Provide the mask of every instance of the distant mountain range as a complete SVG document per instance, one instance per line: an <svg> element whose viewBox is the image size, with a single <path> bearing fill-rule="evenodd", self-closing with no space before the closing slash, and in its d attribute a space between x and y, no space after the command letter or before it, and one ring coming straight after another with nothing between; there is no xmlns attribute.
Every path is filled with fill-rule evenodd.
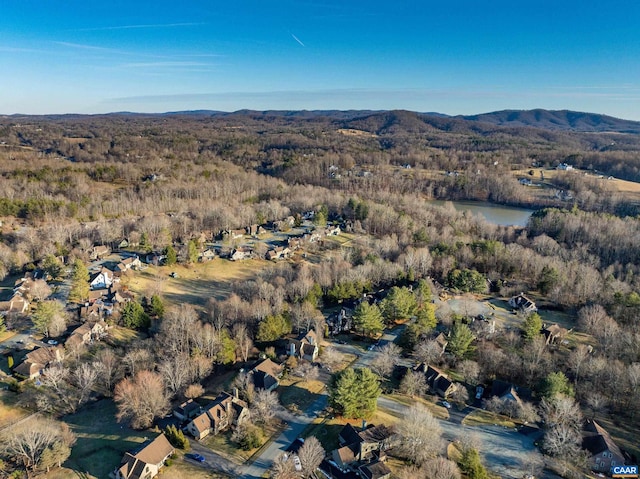
<svg viewBox="0 0 640 479"><path fill-rule="evenodd" d="M585 132L606 132L640 134L640 122L621 119L605 115L565 110L552 110L536 109L534 110L505 110L475 115L462 115L452 116L435 112L419 113L402 110L384 111L362 110L310 110L288 111L273 110L265 111L242 110L230 113L215 111L177 112L171 114L188 114L220 116L248 115L255 117L284 117L300 119L310 119L321 117L337 120L383 120L387 125L377 125L381 128L389 127L394 123L399 122L413 130L420 130L426 127L423 122L434 128L456 130L461 129L463 122L478 122L507 127L533 127L547 130Z"/></svg>
<svg viewBox="0 0 640 479"><path fill-rule="evenodd" d="M506 110L476 115L457 117L468 120L485 122L497 125L514 127L525 126L554 130L590 132L640 133L640 122L620 119L606 115L565 110L552 110L536 109L534 110Z"/></svg>
<svg viewBox="0 0 640 479"><path fill-rule="evenodd" d="M357 128L376 133L419 133L436 130L465 133L473 132L484 133L501 127L510 129L533 128L558 132L617 133L640 134L640 121L625 120L605 115L564 110L556 110L534 109L535 110L505 110L474 115L462 115L452 116L435 112L422 113L403 110L271 110L264 111L246 110L227 112L211 110L178 111L159 114L145 113L120 112L103 115L82 115L74 114L52 115L0 115L0 118L43 117L55 119L72 118L81 118L87 116L132 116L139 117L172 116L247 118L262 120L270 118L292 121L299 120L305 121L325 119L335 122L342 122L344 128Z"/></svg>

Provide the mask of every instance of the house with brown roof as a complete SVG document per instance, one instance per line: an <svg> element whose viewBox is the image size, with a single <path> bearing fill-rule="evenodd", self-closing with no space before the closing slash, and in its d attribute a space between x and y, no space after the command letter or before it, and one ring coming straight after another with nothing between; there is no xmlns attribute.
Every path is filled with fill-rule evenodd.
<svg viewBox="0 0 640 479"><path fill-rule="evenodd" d="M118 263L115 268L115 272L120 273L126 272L131 269L139 268L142 264L138 256L134 256L123 259L120 263Z"/></svg>
<svg viewBox="0 0 640 479"><path fill-rule="evenodd" d="M13 369L13 372L28 379L34 379L40 376L47 367L55 363L61 362L64 358L64 352L61 346L46 346L35 349L26 354L24 361Z"/></svg>
<svg viewBox="0 0 640 479"><path fill-rule="evenodd" d="M90 250L89 254L91 260L96 260L104 257L109 255L111 251L109 247L105 245L97 245L99 246L95 246Z"/></svg>
<svg viewBox="0 0 640 479"><path fill-rule="evenodd" d="M193 419L186 427L187 431L196 439L199 440L211 434L215 435L228 429L233 425L240 425L248 419L249 415L249 410L247 404L238 398L222 391L215 400L203 408L203 412Z"/></svg>
<svg viewBox="0 0 640 479"><path fill-rule="evenodd" d="M393 430L384 425L372 426L359 430L347 423L343 428L339 434L339 443L340 447L332 452L332 459L341 468L349 467L358 462L367 461L375 457L380 457L381 453L392 447L397 441L397 436Z"/></svg>
<svg viewBox="0 0 640 479"><path fill-rule="evenodd" d="M553 344L562 342L571 331L556 324L551 325L543 328L543 333L546 339L546 344Z"/></svg>
<svg viewBox="0 0 640 479"><path fill-rule="evenodd" d="M457 388L454 382L442 371L432 366L422 363L415 369L424 373L428 385L431 392L445 398L451 395Z"/></svg>
<svg viewBox="0 0 640 479"><path fill-rule="evenodd" d="M283 372L283 366L273 362L270 358L266 358L251 369L248 374L252 379L256 389L264 389L271 392L279 386L279 380Z"/></svg>
<svg viewBox="0 0 640 479"><path fill-rule="evenodd" d="M287 246L279 246L269 250L266 254L266 259L268 260L287 259L291 254L291 249Z"/></svg>
<svg viewBox="0 0 640 479"><path fill-rule="evenodd" d="M588 465L593 471L600 472L609 472L613 466L625 465L625 456L606 430L595 421L588 419L584 428L583 437L582 448L588 451Z"/></svg>
<svg viewBox="0 0 640 479"><path fill-rule="evenodd" d="M175 451L164 434L161 434L154 439L144 442L137 450L125 453L120 466L109 475L115 479L152 479L158 475L159 471L164 465L166 461Z"/></svg>
<svg viewBox="0 0 640 479"><path fill-rule="evenodd" d="M108 324L103 319L99 319L94 321L88 321L76 328L65 342L65 348L69 351L76 350L83 345L87 345L104 338L108 334L107 331L109 328Z"/></svg>
<svg viewBox="0 0 640 479"><path fill-rule="evenodd" d="M319 352L318 337L314 329L301 334L296 339L290 339L287 350L288 356L293 356L310 361L315 361Z"/></svg>
<svg viewBox="0 0 640 479"><path fill-rule="evenodd" d="M364 464L359 467L360 474L363 479L390 479L392 471L389 468L384 462L380 461L375 461L368 464Z"/></svg>

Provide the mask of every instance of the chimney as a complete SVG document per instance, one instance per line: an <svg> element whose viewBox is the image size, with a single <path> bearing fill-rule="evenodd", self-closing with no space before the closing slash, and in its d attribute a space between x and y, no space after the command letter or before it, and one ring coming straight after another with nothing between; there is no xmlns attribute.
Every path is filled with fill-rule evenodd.
<svg viewBox="0 0 640 479"><path fill-rule="evenodd" d="M367 426L367 422L364 418L362 421L362 431L366 430Z"/></svg>
<svg viewBox="0 0 640 479"><path fill-rule="evenodd" d="M235 399L239 399L238 387L234 387L232 391L233 395L233 396Z"/></svg>

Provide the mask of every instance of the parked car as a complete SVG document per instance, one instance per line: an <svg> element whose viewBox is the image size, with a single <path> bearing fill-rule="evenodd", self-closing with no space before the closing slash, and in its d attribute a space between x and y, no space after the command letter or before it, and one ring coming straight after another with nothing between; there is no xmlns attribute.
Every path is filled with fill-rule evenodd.
<svg viewBox="0 0 640 479"><path fill-rule="evenodd" d="M186 456L185 457L192 459L199 462L204 463L206 459L205 458L205 457L199 454L195 453L188 453L184 455Z"/></svg>
<svg viewBox="0 0 640 479"><path fill-rule="evenodd" d="M49 340L47 340L47 344L52 345L58 345L58 341L51 339Z"/></svg>
<svg viewBox="0 0 640 479"><path fill-rule="evenodd" d="M451 407L451 404L447 401L442 401L441 405L448 409L452 408Z"/></svg>

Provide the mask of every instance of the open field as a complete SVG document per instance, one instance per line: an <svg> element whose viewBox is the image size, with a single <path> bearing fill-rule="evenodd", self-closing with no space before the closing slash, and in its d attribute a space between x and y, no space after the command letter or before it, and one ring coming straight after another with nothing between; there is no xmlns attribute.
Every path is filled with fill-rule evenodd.
<svg viewBox="0 0 640 479"><path fill-rule="evenodd" d="M22 408L17 404L19 397L17 394L10 391L0 390L0 430L13 424L30 414L30 412Z"/></svg>
<svg viewBox="0 0 640 479"><path fill-rule="evenodd" d="M616 191L625 194L631 199L640 199L640 183L616 178L610 179L606 176L601 177L591 172L575 169L568 172L578 175L585 175L591 179L601 180L609 191ZM543 172L545 180L553 180L560 174L566 173L565 171L553 169L549 169L531 168L532 169L515 170L511 173L517 178L529 178L535 183L539 182L541 178L540 172ZM529 175L530 170L535 171L533 176Z"/></svg>
<svg viewBox="0 0 640 479"><path fill-rule="evenodd" d="M147 295L161 293L168 303L173 304L187 303L203 307L209 298L225 299L230 293L232 282L247 280L255 276L256 272L270 264L264 260L230 261L218 258L212 261L189 265L151 266L141 272L134 272L124 281L130 290L139 295ZM179 277L175 278L168 276L174 271Z"/></svg>
<svg viewBox="0 0 640 479"><path fill-rule="evenodd" d="M148 431L136 431L123 424L118 424L115 419L116 407L113 401L105 399L86 406L78 413L62 418L71 428L76 435L77 441L73 447L71 457L65 462L65 466L91 475L98 478L104 478L108 477L109 472L119 465L124 452L133 449L147 438L151 438L155 434Z"/></svg>

